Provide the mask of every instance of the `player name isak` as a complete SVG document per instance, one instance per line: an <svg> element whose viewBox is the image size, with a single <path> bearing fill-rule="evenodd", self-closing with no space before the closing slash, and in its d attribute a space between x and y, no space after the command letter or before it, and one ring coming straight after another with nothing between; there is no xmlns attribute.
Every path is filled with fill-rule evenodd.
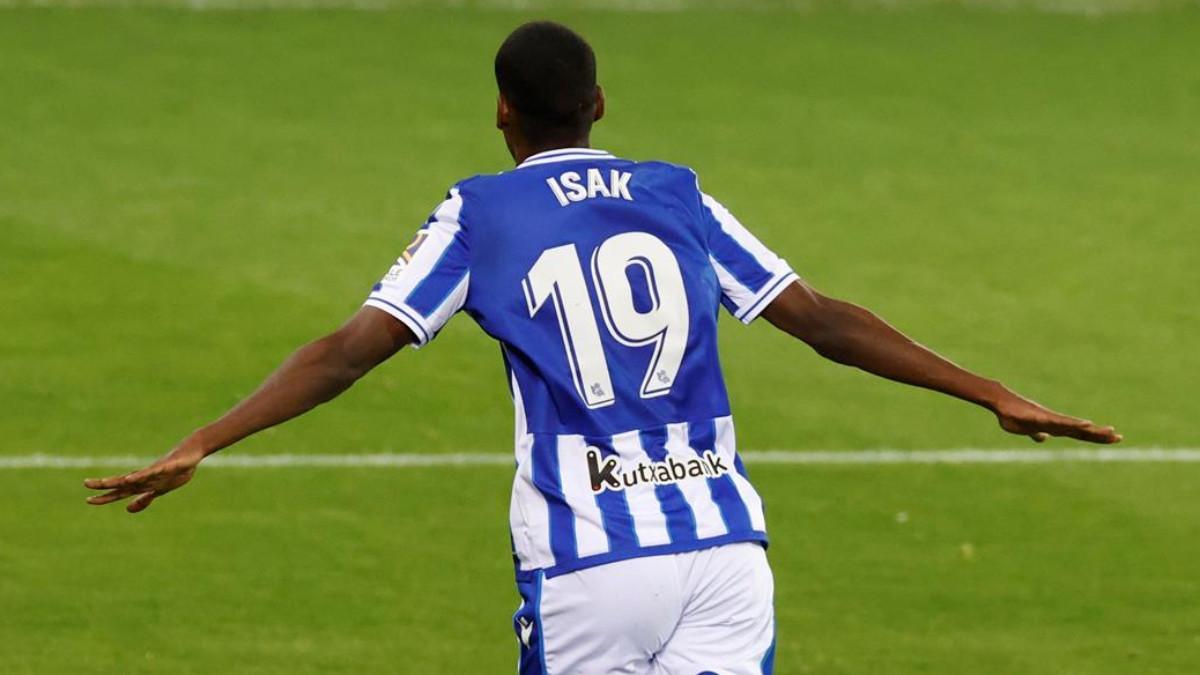
<svg viewBox="0 0 1200 675"><path fill-rule="evenodd" d="M608 490L621 490L641 484L661 485L674 483L690 478L716 478L730 473L725 460L710 450L695 458L679 459L669 456L662 461L642 461L629 468L623 468L617 457L602 458L597 450L590 448L586 454L592 491L598 493Z"/></svg>
<svg viewBox="0 0 1200 675"><path fill-rule="evenodd" d="M628 189L632 173L611 169L607 173L597 168L590 168L582 175L576 171L566 171L556 177L547 177L546 182L561 207L592 198L602 197L634 201Z"/></svg>

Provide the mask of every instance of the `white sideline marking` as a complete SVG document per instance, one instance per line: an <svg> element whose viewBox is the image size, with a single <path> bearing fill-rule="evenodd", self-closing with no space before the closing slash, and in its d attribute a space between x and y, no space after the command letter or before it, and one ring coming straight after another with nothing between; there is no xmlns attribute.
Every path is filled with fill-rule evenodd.
<svg viewBox="0 0 1200 675"><path fill-rule="evenodd" d="M1135 463L1200 463L1200 448L1171 449L1149 448L1103 448L1099 449L1060 449L990 450L980 449L922 450L812 451L791 451L785 450L747 451L741 454L749 464L848 465L952 464ZM383 467L390 468L458 466L514 466L514 459L511 454L488 453L415 454L378 453L374 454L293 454L227 455L212 457L204 466L239 468L339 467ZM0 470L15 469L135 468L146 465L153 458L132 456L78 457L42 454L0 457Z"/></svg>

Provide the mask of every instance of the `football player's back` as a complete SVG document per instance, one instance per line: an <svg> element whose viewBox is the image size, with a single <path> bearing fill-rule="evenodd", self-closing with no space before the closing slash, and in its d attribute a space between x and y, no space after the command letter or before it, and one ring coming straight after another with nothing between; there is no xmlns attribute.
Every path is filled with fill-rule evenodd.
<svg viewBox="0 0 1200 675"><path fill-rule="evenodd" d="M766 541L762 504L738 459L733 425L717 353L717 314L722 303L746 323L795 277L786 263L762 246L719 204L701 192L692 170L660 162L632 162L597 149L567 148L532 155L511 172L465 180L454 186L417 237L418 244L374 290L366 302L414 325L414 332L431 337L460 308L501 343L517 413L517 471L510 519L519 572L553 575L615 561L658 553L693 551L722 543Z"/></svg>

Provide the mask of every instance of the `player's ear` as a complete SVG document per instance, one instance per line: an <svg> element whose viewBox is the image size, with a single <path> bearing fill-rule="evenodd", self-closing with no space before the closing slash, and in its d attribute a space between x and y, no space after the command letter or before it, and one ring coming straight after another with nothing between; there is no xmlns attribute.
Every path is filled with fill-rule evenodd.
<svg viewBox="0 0 1200 675"><path fill-rule="evenodd" d="M511 109L508 103L502 94L498 94L497 99L496 122L496 128L502 130L508 128L511 124Z"/></svg>
<svg viewBox="0 0 1200 675"><path fill-rule="evenodd" d="M602 119L605 113L605 98L602 88L597 84L595 96L595 110L593 118L593 121L598 121Z"/></svg>

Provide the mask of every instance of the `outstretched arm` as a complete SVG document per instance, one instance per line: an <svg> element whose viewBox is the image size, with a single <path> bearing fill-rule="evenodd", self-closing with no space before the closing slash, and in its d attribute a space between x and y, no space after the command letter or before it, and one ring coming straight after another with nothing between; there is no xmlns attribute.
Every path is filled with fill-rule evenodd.
<svg viewBox="0 0 1200 675"><path fill-rule="evenodd" d="M1122 437L1110 426L1101 427L1089 421L1059 414L1013 392L999 382L981 377L960 367L910 339L869 311L856 305L824 296L798 280L777 296L761 314L773 325L805 342L825 358L892 380L941 392L984 407L993 412L1004 430L1014 434L1025 435L1040 443L1050 436L1065 436L1097 443L1117 443Z"/></svg>
<svg viewBox="0 0 1200 675"><path fill-rule="evenodd" d="M108 492L87 499L90 504L101 505L135 497L126 509L132 513L142 511L158 497L188 483L202 459L257 432L284 422L338 396L373 368L416 339L409 327L377 309L365 306L337 331L303 346L293 354L249 396L216 421L192 433L164 457L142 470L108 478L85 480L85 487Z"/></svg>

